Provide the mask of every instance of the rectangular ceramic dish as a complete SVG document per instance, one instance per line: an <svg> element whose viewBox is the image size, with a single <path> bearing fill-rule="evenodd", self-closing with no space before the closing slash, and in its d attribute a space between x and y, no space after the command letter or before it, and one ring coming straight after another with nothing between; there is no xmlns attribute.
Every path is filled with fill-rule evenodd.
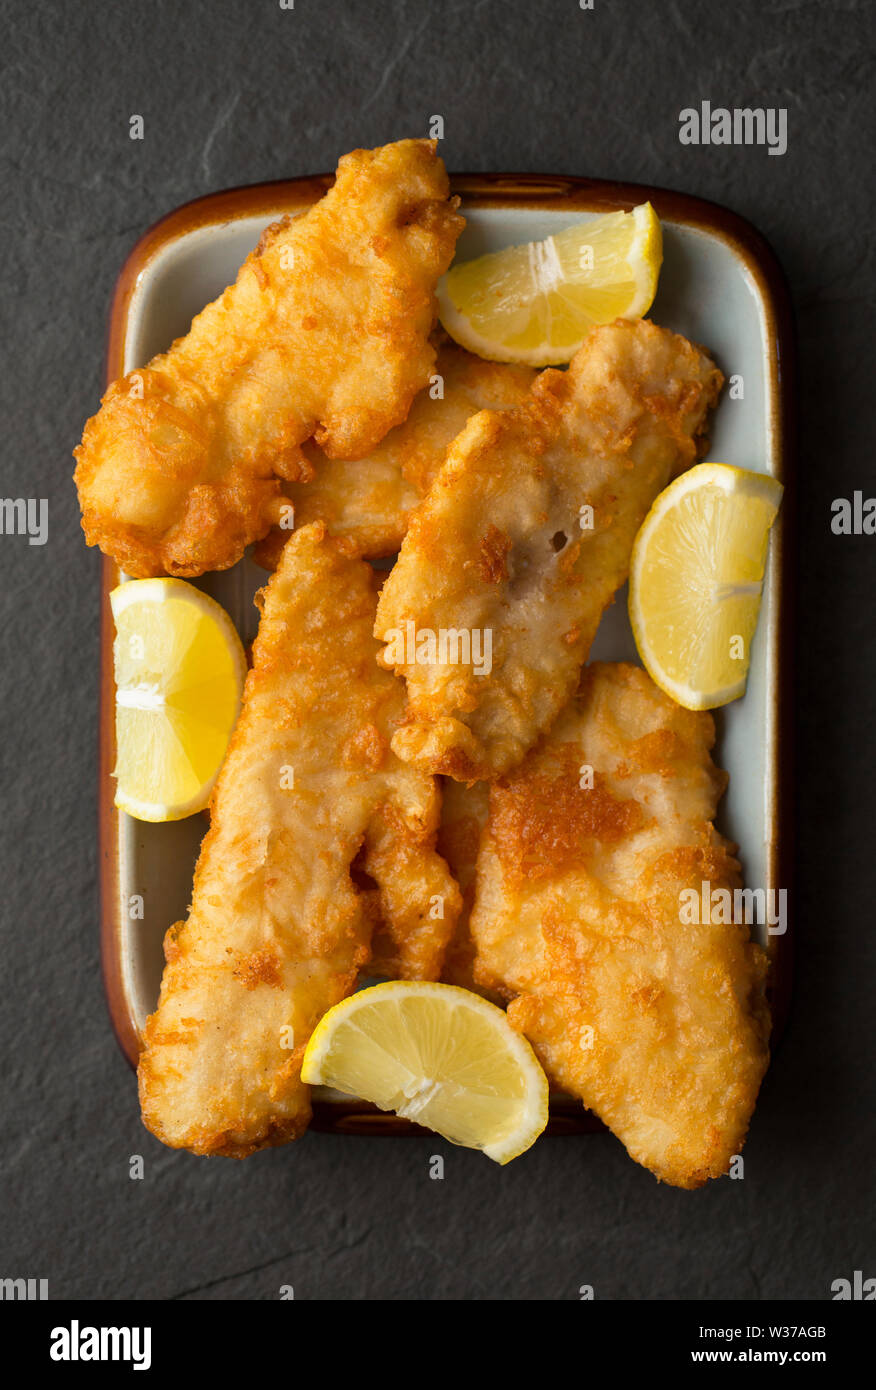
<svg viewBox="0 0 876 1390"><path fill-rule="evenodd" d="M725 374L742 380L742 397L731 399L726 388L714 419L709 458L772 474L785 484L785 499L772 535L764 598L745 698L718 713L717 761L732 773L719 818L719 828L739 843L746 884L768 890L789 887L790 624L787 612L788 539L793 527L791 411L792 328L783 278L770 249L751 225L716 205L656 188L533 175L470 175L452 179L468 223L456 251L461 259L546 236L586 217L651 201L664 225L664 262L652 319L706 346ZM207 824L205 815L157 826L133 820L113 807L114 726L113 631L108 594L121 578L113 561L103 559L101 598L102 666L99 775L103 969L110 1013L122 1051L135 1064L143 1021L156 1005L163 962L162 941L168 926L186 915L198 846ZM324 194L330 176L261 185L219 193L184 206L157 223L137 244L121 272L110 311L106 383L146 362L187 330L194 315L229 284L266 225L284 213L302 210ZM248 558L228 572L206 575L197 583L227 607L246 644L255 634L254 590L266 581L265 573ZM318 1127L366 1133L411 1132L413 1126L361 1103L316 1099L314 1122ZM790 988L791 934L767 936L760 937L772 956L771 989L775 1043L784 1025ZM619 599L604 617L593 655L603 659L637 659L623 601ZM601 1128L577 1103L560 1098L552 1103L551 1130L571 1132ZM144 898L144 918L131 919L127 904L134 893Z"/></svg>

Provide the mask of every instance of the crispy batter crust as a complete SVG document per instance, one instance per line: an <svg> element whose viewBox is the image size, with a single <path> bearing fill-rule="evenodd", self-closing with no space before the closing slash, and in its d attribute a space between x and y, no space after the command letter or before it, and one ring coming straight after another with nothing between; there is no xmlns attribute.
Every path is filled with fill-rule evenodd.
<svg viewBox="0 0 876 1390"><path fill-rule="evenodd" d="M595 840L611 845L640 828L645 817L641 806L633 799L622 800L614 796L602 777L596 776L586 795L581 795L581 750L577 744L552 745L541 761L542 770L534 773L528 765L494 784L490 805L491 838L508 887L519 888L524 882L555 877L578 862Z"/></svg>
<svg viewBox="0 0 876 1390"><path fill-rule="evenodd" d="M166 573L189 576L230 566L276 521L284 483L313 477L313 467L300 446L312 437L329 457L351 459L366 456L391 428L404 420L416 393L427 383L436 357L428 339L436 319L435 283L450 262L463 221L448 194L447 176L433 141L413 140L344 156L332 189L303 216L286 217L268 228L230 287L195 319L188 334L145 367L112 384L74 452L83 528L89 545L98 545L134 577Z"/></svg>
<svg viewBox="0 0 876 1390"><path fill-rule="evenodd" d="M302 447L313 472L309 480L290 483L284 491L293 505L295 524L301 526L322 519L331 534L349 537L363 556L374 559L397 553L402 543L412 511L424 497L444 461L447 448L473 414L482 409L499 410L511 409L525 401L536 374L531 368L488 362L476 357L436 334L432 341L439 344L433 375L439 379L418 394L404 423L394 428L368 456L353 462L328 458L311 442ZM265 568L274 569L291 527L276 526L256 547L255 557Z"/></svg>
<svg viewBox="0 0 876 1390"><path fill-rule="evenodd" d="M375 633L386 644L411 621L416 629L481 631L492 636L492 670L483 675L471 663L396 664L407 683L408 713L392 744L399 756L417 766L463 780L492 779L514 767L571 697L602 613L627 576L634 536L653 500L676 472L693 463L722 379L712 362L687 340L649 323L621 321L592 330L567 372L546 371L536 378L527 403L503 414L485 411L473 417L454 441L426 499L413 515L399 558L382 591Z"/></svg>
<svg viewBox="0 0 876 1390"><path fill-rule="evenodd" d="M164 1143L199 1153L238 1156L296 1137L308 1124L311 1104L299 1071L305 1045L321 1014L351 991L371 954L371 936L379 915L394 973L413 978L436 978L460 908L460 893L434 847L441 800L433 779L405 766L390 752L390 737L401 713L404 695L392 676L378 667L372 629L375 607L372 573L343 540L331 540L318 523L294 534L262 598L263 611L239 721L213 796L211 823L197 864L190 917L169 931L159 1006L146 1025L138 1078L144 1123ZM350 871L360 861L374 883L363 892ZM440 917L431 910L439 898L444 907Z"/></svg>
<svg viewBox="0 0 876 1390"><path fill-rule="evenodd" d="M578 696L513 776L490 786L489 818L482 837L470 930L476 952L474 979L506 995L510 1021L528 1036L553 1082L596 1112L624 1143L633 1158L669 1184L692 1189L727 1171L732 1156L740 1152L768 1058L769 1015L763 991L768 961L743 924L682 921L681 891L741 887L735 851L711 823L727 779L709 757L715 736L711 715L682 710L660 692L639 667L597 664L585 671ZM594 788L580 788L573 773L581 763L595 768Z"/></svg>

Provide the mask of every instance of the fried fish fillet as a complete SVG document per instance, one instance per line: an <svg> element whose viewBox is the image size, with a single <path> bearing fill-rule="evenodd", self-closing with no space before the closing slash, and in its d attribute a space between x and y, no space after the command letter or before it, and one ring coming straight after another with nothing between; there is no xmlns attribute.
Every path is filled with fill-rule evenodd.
<svg viewBox="0 0 876 1390"><path fill-rule="evenodd" d="M449 868L461 894L461 906L453 934L446 947L440 977L442 981L488 995L500 1003L502 995L486 990L473 978L475 952L469 929L469 919L474 901L477 860L483 831L489 814L489 784L481 782L467 786L449 779L440 779L442 784L441 818L437 839L437 849ZM379 923L374 938L374 958L370 973L380 973L389 978L402 978L394 964L389 930Z"/></svg>
<svg viewBox="0 0 876 1390"><path fill-rule="evenodd" d="M354 459L368 454L391 428L403 421L417 392L427 383L436 357L428 339L436 320L435 284L449 264L462 223L433 141L410 140L342 157L333 187L309 211L270 226L230 287L195 319L189 332L168 351L109 387L98 414L86 423L75 472L86 540L111 555L133 577L165 572L189 577L235 564L248 543L263 536L276 518L284 481L311 477L312 469L300 446L312 436L330 458Z"/></svg>
<svg viewBox="0 0 876 1390"><path fill-rule="evenodd" d="M454 932L446 949L441 978L444 982L485 993L474 977L475 951L470 932L469 921L475 897L477 863L482 835L489 813L489 786L484 781L467 786L448 778L443 783L441 820L438 835L438 847L460 889L462 904Z"/></svg>
<svg viewBox="0 0 876 1390"><path fill-rule="evenodd" d="M694 461L708 412L720 390L721 374L705 354L682 337L647 322L619 321L592 331L566 371L541 372L525 405L502 414L483 412L473 417L454 441L425 501L413 516L399 558L381 593L375 634L387 645L381 660L406 678L408 699L407 720L392 742L397 755L414 765L464 781L490 779L514 766L549 726L572 694L603 611L627 577L633 540L653 500L673 476Z"/></svg>
<svg viewBox="0 0 876 1390"><path fill-rule="evenodd" d="M596 664L584 672L579 692L548 735L514 772L490 786L489 817L478 860L476 899L470 925L476 949L475 978L510 997L509 1019L530 1039L551 1080L599 1115L638 1161L667 1183L691 1189L727 1171L731 1157L741 1149L768 1058L769 1015L763 991L768 959L743 925L684 922L681 891L741 887L735 849L711 824L727 778L710 760L715 728L710 714L685 711L660 692L641 669L627 665Z"/></svg>
<svg viewBox="0 0 876 1390"><path fill-rule="evenodd" d="M427 492L444 459L448 447L472 415L482 409L507 410L524 402L536 373L529 367L487 362L448 342L441 342L431 384L416 397L406 421L390 432L366 458L353 461L330 459L312 442L302 446L315 475L310 482L290 483L284 490L294 508L294 524L300 526L322 519L332 534L350 537L361 554L371 559L395 554L401 546L412 510ZM254 557L267 568L274 569L290 530L277 526L257 546Z"/></svg>
<svg viewBox="0 0 876 1390"><path fill-rule="evenodd" d="M373 574L343 540L329 539L319 523L297 532L285 547L280 567L261 594L262 615L238 724L214 793L211 824L201 849L188 919L170 928L165 945L167 962L157 1011L147 1021L138 1074L144 1124L165 1143L201 1154L243 1155L297 1137L310 1120L309 1094L299 1075L304 1048L319 1017L354 988L360 968L369 961L372 929L379 918L385 925L392 970L409 978L436 978L459 910L459 891L434 846L439 817L439 793L434 779L402 764L389 749L391 733L402 713L403 693L393 677L378 667L372 630L375 607ZM350 871L355 862L373 886L359 892Z"/></svg>
<svg viewBox="0 0 876 1390"><path fill-rule="evenodd" d="M498 990L485 987L474 976L475 948L471 937L469 921L475 898L477 860L483 831L488 819L490 784L483 781L468 785L446 778L442 781L442 808L436 848L447 864L460 890L462 903L453 934L447 944L440 976L441 981L477 992L499 1004L504 1004L505 996ZM392 958L391 943L387 929L379 922L374 939L374 954L380 965L371 967L371 973L381 973L388 978L401 978ZM380 949L386 939L388 948Z"/></svg>

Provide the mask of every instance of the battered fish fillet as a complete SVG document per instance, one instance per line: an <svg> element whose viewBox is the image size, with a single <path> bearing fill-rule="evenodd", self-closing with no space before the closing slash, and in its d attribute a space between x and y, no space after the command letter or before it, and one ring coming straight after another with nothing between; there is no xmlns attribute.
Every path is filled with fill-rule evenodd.
<svg viewBox="0 0 876 1390"><path fill-rule="evenodd" d="M768 1060L769 1015L763 992L768 960L743 925L683 923L681 891L741 887L735 849L711 825L727 777L710 760L715 730L710 714L684 711L661 693L640 668L599 663L584 672L579 693L544 740L516 771L491 786L489 820L481 845L471 929L477 952L474 977L512 997L508 1017L530 1039L550 1078L600 1116L640 1164L671 1185L692 1189L725 1171L741 1148Z"/></svg>
<svg viewBox="0 0 876 1390"><path fill-rule="evenodd" d="M302 446L315 475L310 482L290 484L285 491L293 506L295 526L323 519L332 534L350 537L361 554L372 559L395 554L401 546L412 510L426 494L443 462L448 447L472 415L481 409L507 410L524 402L536 374L532 368L488 362L454 345L441 344L433 372L440 380L419 393L405 422L393 429L367 458L354 461L330 460L312 443ZM256 547L255 558L268 569L275 568L290 530L277 526Z"/></svg>
<svg viewBox="0 0 876 1390"><path fill-rule="evenodd" d="M484 991L474 977L475 948L470 933L469 921L475 897L477 863L482 834L489 815L489 785L482 782L468 786L445 778L443 785L441 821L438 834L438 850L448 864L462 895L462 906L453 935L446 949L441 980L498 998L494 991Z"/></svg>
<svg viewBox="0 0 876 1390"><path fill-rule="evenodd" d="M294 534L261 600L262 614L240 718L214 794L211 823L197 865L189 918L171 928L164 943L167 961L157 1012L148 1019L138 1073L144 1123L163 1143L198 1153L239 1156L292 1139L306 1128L310 1114L308 1090L299 1077L303 1050L319 1017L355 987L359 969L369 961L372 929L378 918L384 923L394 972L410 978L436 977L460 907L459 891L434 849L440 798L435 780L401 763L389 749L390 735L402 712L403 695L395 679L378 667L372 629L375 601L372 570L317 524ZM354 860L372 885L361 893L350 876Z"/></svg>
<svg viewBox="0 0 876 1390"><path fill-rule="evenodd" d="M489 814L489 784L481 782L467 786L449 779L442 779L442 808L436 848L447 864L460 890L462 902L453 935L447 944L440 976L440 980L486 995L498 1003L505 1001L497 991L484 989L473 977L475 952L469 929L469 919L474 900L477 861L482 833ZM378 924L373 941L376 964L372 963L371 974L379 973L389 978L401 978L392 959L391 939L384 925Z"/></svg>
<svg viewBox="0 0 876 1390"><path fill-rule="evenodd" d="M331 191L301 217L286 217L268 229L230 287L195 319L189 332L166 353L111 386L75 453L82 522L88 544L99 546L134 577L166 573L188 576L228 567L278 519L283 482L313 476L301 444L313 436L329 458L353 459L367 455L391 428L404 420L416 393L427 383L436 357L428 339L436 320L435 282L450 262L463 221L448 196L448 180L433 141L411 140L344 156Z"/></svg>
<svg viewBox="0 0 876 1390"><path fill-rule="evenodd" d="M682 337L647 322L620 321L593 330L566 372L547 370L536 377L528 403L503 415L484 411L471 419L454 443L422 506L414 514L398 560L382 591L375 633L387 646L381 660L406 678L408 699L407 721L394 737L393 748L408 763L464 781L492 778L516 765L571 697L603 611L627 577L633 539L653 500L674 475L694 461L708 412L719 392L722 376L707 356Z"/></svg>

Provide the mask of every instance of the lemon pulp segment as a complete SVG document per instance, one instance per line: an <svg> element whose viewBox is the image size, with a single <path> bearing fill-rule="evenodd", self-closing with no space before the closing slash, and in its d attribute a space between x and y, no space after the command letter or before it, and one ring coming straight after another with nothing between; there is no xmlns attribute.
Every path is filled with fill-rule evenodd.
<svg viewBox="0 0 876 1390"><path fill-rule="evenodd" d="M677 702L691 709L714 708L744 694L752 642L758 621L770 530L780 505L782 486L771 477L718 463L704 463L681 475L657 498L636 539L632 557L629 605L631 622L640 656L655 682Z"/></svg>
<svg viewBox="0 0 876 1390"><path fill-rule="evenodd" d="M592 326L623 317L642 317L654 300L662 257L661 226L649 202L627 212L615 212L577 224L543 241L514 246L452 267L439 284L438 293L442 323L453 338L471 351L494 360L523 362L536 366L569 362Z"/></svg>
<svg viewBox="0 0 876 1390"><path fill-rule="evenodd" d="M206 806L239 710L246 665L242 645L231 620L218 603L184 581L170 578L128 581L110 594L116 629L114 652L116 687L116 804L142 820L169 820L190 814Z"/></svg>
<svg viewBox="0 0 876 1390"><path fill-rule="evenodd" d="M301 1078L312 1084L322 1083L357 1096L432 1129L454 1143L480 1149L502 1164L531 1146L547 1121L547 1080L528 1042L512 1029L503 1011L474 993L451 985L395 981L365 989L340 1003L321 1019L306 1049Z"/></svg>

